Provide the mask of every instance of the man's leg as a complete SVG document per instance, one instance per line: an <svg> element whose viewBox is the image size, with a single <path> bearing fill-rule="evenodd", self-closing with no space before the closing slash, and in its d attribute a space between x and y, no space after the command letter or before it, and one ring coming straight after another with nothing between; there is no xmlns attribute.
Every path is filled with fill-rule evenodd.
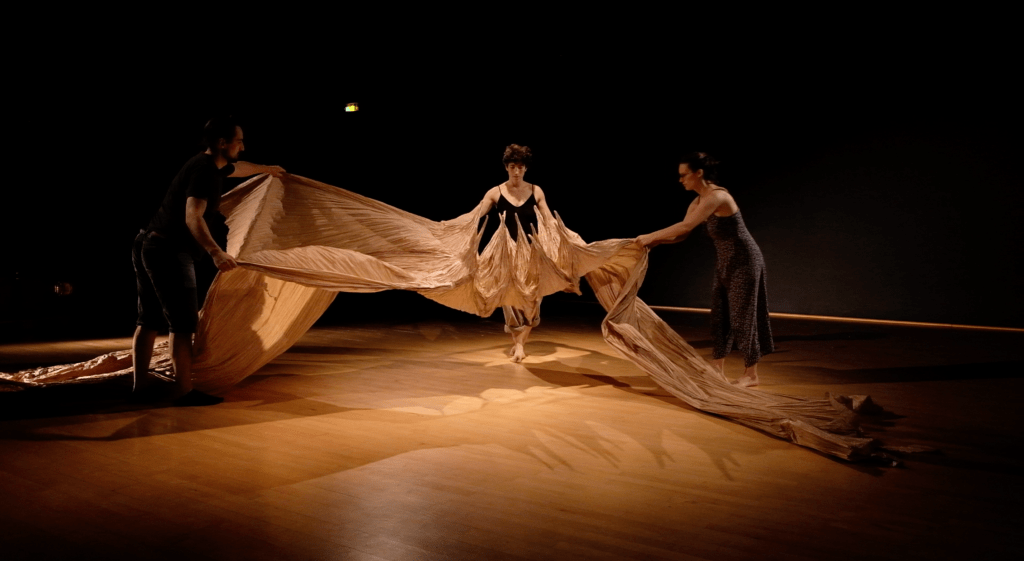
<svg viewBox="0 0 1024 561"><path fill-rule="evenodd" d="M175 406L199 406L214 405L222 402L223 398L207 394L192 387L193 333L177 333L171 332L169 338L172 363L175 375L175 398L172 403Z"/></svg>
<svg viewBox="0 0 1024 561"><path fill-rule="evenodd" d="M192 364L193 338L191 333L183 334L178 334L171 332L169 336L169 345L171 352L171 357L175 378L174 398L178 398L184 396L193 390L191 366Z"/></svg>
<svg viewBox="0 0 1024 561"><path fill-rule="evenodd" d="M142 259L160 302L164 316L170 328L169 344L175 380L172 394L175 398L173 404L177 406L212 405L224 400L195 390L192 385L192 338L198 321L198 308L194 267L191 255L179 251L165 240L149 237L143 244Z"/></svg>
<svg viewBox="0 0 1024 561"><path fill-rule="evenodd" d="M150 364L153 352L157 331L139 325L137 328L133 337L132 349L133 371L133 393L137 393L152 385L154 383L152 379L148 374Z"/></svg>
<svg viewBox="0 0 1024 561"><path fill-rule="evenodd" d="M133 371L133 394L138 394L155 383L149 372L154 345L158 330L150 327L164 322L162 307L148 272L145 267L142 252L146 237L144 231L140 231L133 245L133 264L136 276L138 300L137 307L138 317L137 326L133 338L132 349Z"/></svg>

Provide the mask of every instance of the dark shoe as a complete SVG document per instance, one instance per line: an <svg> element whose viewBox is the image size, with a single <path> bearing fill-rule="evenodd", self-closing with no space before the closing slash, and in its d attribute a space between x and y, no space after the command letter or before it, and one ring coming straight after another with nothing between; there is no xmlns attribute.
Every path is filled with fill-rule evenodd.
<svg viewBox="0 0 1024 561"><path fill-rule="evenodd" d="M143 404L160 402L169 398L172 391L173 384L164 382L153 382L143 388L133 391L128 399L129 402Z"/></svg>
<svg viewBox="0 0 1024 561"><path fill-rule="evenodd" d="M172 406L179 407L204 406L216 405L224 401L224 398L211 395L193 389L188 393L172 401Z"/></svg>

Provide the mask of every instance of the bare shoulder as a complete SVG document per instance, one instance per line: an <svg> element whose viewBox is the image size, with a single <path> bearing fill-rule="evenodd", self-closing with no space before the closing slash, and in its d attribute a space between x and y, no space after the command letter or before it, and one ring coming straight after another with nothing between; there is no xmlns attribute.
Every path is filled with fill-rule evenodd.
<svg viewBox="0 0 1024 561"><path fill-rule="evenodd" d="M490 188L484 196L484 200L495 202L497 201L500 195L500 185Z"/></svg>
<svg viewBox="0 0 1024 561"><path fill-rule="evenodd" d="M544 199L545 195L542 189L539 185L534 184L533 188L533 192L535 199L539 200Z"/></svg>
<svg viewBox="0 0 1024 561"><path fill-rule="evenodd" d="M730 192L724 188L719 188L712 192L712 202L715 204L716 212L720 212L725 208L731 213L738 212L739 208Z"/></svg>
<svg viewBox="0 0 1024 561"><path fill-rule="evenodd" d="M710 199L720 204L726 202L734 202L733 196L731 194L728 190L720 186L716 186L716 187L710 194Z"/></svg>

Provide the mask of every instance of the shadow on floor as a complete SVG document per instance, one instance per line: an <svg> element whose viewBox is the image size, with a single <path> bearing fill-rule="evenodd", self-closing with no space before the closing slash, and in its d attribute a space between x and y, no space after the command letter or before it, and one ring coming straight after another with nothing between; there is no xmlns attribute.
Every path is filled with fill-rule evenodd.
<svg viewBox="0 0 1024 561"><path fill-rule="evenodd" d="M822 333L807 335L785 335L773 337L775 342L799 341L826 341L849 340L877 340L890 338L890 334L878 332L858 331L856 332Z"/></svg>
<svg viewBox="0 0 1024 561"><path fill-rule="evenodd" d="M818 367L791 366L787 368L787 377L791 377L800 382L805 382L814 379L819 381L826 380L830 383L898 383L932 381L974 380L983 379L1010 379L1024 377L1024 361L1003 361L999 362L925 366L843 370Z"/></svg>
<svg viewBox="0 0 1024 561"><path fill-rule="evenodd" d="M145 408L150 406L128 403L131 393L130 380L115 380L108 382L93 384L75 384L26 389L21 391L0 393L0 420L27 419L53 417L65 417L102 412L124 411Z"/></svg>
<svg viewBox="0 0 1024 561"><path fill-rule="evenodd" d="M823 333L807 335L790 335L774 336L773 339L776 344L785 342L804 341L812 341L821 342L830 341L877 340L890 338L890 334L873 332L843 332L839 333ZM713 348L713 341L708 339L701 339L699 340L686 340L694 348ZM775 352L779 352L778 347Z"/></svg>

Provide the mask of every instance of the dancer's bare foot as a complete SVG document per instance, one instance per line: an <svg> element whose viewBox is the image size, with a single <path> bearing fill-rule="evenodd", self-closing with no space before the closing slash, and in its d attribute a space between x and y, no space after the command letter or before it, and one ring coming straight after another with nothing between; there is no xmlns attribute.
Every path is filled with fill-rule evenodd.
<svg viewBox="0 0 1024 561"><path fill-rule="evenodd" d="M745 368L742 376L731 383L741 387L753 387L759 385L759 381L757 363L755 363Z"/></svg>
<svg viewBox="0 0 1024 561"><path fill-rule="evenodd" d="M759 381L757 377L752 377L748 375L745 375L733 381L732 380L732 384L742 387L753 387L758 385Z"/></svg>
<svg viewBox="0 0 1024 561"><path fill-rule="evenodd" d="M516 363L520 363L527 356L525 352L525 344L532 329L533 328L527 327L517 328L511 330L513 345L510 355L511 362Z"/></svg>
<svg viewBox="0 0 1024 561"><path fill-rule="evenodd" d="M526 355L525 350L522 344L517 344L513 348L510 357L510 361L514 363L521 363L525 359Z"/></svg>

